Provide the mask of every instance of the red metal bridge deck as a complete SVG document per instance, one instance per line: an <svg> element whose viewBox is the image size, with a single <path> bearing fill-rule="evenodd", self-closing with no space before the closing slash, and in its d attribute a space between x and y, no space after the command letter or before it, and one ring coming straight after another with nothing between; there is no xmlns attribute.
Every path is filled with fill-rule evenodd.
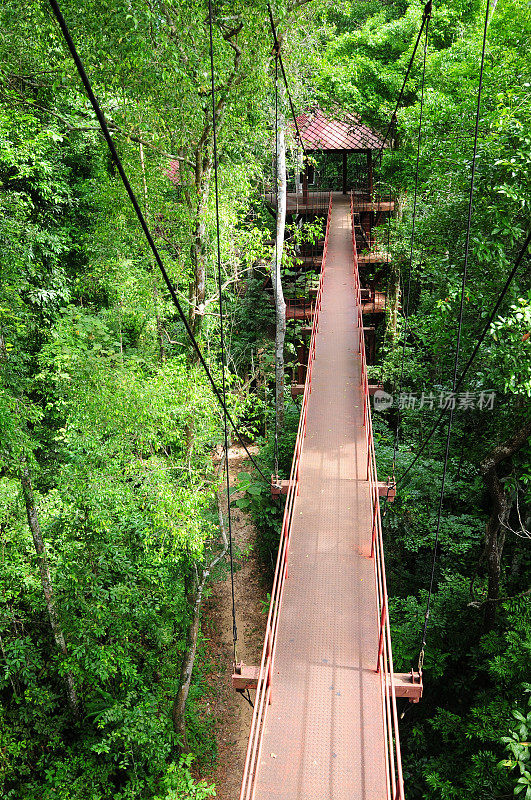
<svg viewBox="0 0 531 800"><path fill-rule="evenodd" d="M380 621L387 615L386 592L374 564L381 554L372 550L378 492L374 473L371 480L370 416L363 384L367 384L360 347L359 285L354 261L349 200L334 196L325 248L326 267L321 282L306 390L299 434L304 443L295 454L292 478L299 490L287 499L289 523L285 525L268 629L241 797L247 800L376 800L402 795L401 783L389 758L394 698L385 670L376 671L380 650L388 648Z"/></svg>

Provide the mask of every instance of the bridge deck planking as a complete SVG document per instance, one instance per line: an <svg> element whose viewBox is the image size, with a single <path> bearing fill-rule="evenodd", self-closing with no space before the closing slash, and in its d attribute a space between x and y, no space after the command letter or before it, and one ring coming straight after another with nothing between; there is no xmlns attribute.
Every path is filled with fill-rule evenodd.
<svg viewBox="0 0 531 800"><path fill-rule="evenodd" d="M271 704L267 712L254 798L258 800L382 800L386 795L385 750L380 680L375 671L378 641L378 618L374 566L370 556L371 532L371 507L366 476L367 450L362 422L363 406L359 355L357 351L357 321L351 245L351 228L348 200L334 197L327 259L304 446L301 462L300 492L296 502L289 557L289 567L279 625Z"/></svg>

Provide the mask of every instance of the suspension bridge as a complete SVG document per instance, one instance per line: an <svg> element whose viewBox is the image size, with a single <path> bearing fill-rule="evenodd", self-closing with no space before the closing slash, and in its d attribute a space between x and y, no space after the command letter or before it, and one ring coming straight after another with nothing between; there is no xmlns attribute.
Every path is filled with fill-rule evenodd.
<svg viewBox="0 0 531 800"><path fill-rule="evenodd" d="M371 132L357 139L351 120L343 134L336 123L327 134L323 114L317 123L295 115L270 9L275 58L285 82L297 137L304 154L307 146L343 153L342 191L310 195L308 163L301 192L287 197L287 214L324 218L322 252L311 252L302 267L319 270L318 283L305 284L305 301L288 304L287 319L302 322L301 335L311 337L299 347L300 366L291 394L303 396L290 479L272 478L271 493L286 496L277 561L260 666L236 665L232 684L238 691L256 690L239 800L404 800L397 699L418 702L422 694L422 665L433 580L452 420L450 412L429 592L418 671L402 674L394 672L379 497L392 501L396 489L394 480L378 481L370 405L376 386L369 383L367 367L368 339L375 328L364 324L364 317L383 315L385 296L367 274L367 267L389 264L389 253L373 249L372 225L394 209L392 198L378 198L374 193ZM110 132L56 0L49 0L141 226L197 357L224 412L226 455L229 424L242 441L226 406L224 366L221 392L192 332L114 145ZM529 233L461 375L457 377L461 323L472 209L482 79L489 8L487 3L477 105L475 138L453 389L460 387L531 241ZM394 121L424 29L425 39L410 266L412 267L428 26L432 3L428 1L400 94L384 139L375 143L381 153ZM223 364L224 358L222 293L219 231L215 96L211 1L209 4L212 112L216 200L217 256ZM346 194L348 149L367 155L367 184ZM445 414L444 409L399 482L409 473ZM268 479L241 441L258 473Z"/></svg>

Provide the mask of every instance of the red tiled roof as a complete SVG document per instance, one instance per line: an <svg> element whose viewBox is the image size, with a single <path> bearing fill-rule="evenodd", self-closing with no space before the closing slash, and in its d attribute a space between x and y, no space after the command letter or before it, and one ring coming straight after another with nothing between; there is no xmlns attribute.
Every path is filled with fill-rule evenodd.
<svg viewBox="0 0 531 800"><path fill-rule="evenodd" d="M306 150L379 150L383 143L383 139L368 126L360 122L359 118L353 115L343 115L343 119L328 117L319 108L311 112L304 113L297 117L297 122Z"/></svg>

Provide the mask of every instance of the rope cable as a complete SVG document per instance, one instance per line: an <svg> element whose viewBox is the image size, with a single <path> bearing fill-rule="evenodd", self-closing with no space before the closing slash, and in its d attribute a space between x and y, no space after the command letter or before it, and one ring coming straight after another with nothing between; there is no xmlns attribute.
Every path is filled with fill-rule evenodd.
<svg viewBox="0 0 531 800"><path fill-rule="evenodd" d="M300 130L298 124L296 115L293 104L285 70L280 50L280 44L278 40L270 3L268 3L268 8L270 23L274 41L274 49L278 59L287 93L291 111L297 134L304 156L306 156L306 151Z"/></svg>
<svg viewBox="0 0 531 800"><path fill-rule="evenodd" d="M490 0L487 0L483 37L482 50L476 111L475 133L469 196L464 262L462 271L460 304L459 309L452 386L452 393L455 393L459 361L465 295L468 267L475 178L479 132L479 125L486 45L490 6ZM418 666L420 672L423 666L428 624L435 577L443 506L445 495L445 488L455 404L450 402L450 411L445 446L445 451L435 534L429 587Z"/></svg>
<svg viewBox="0 0 531 800"><path fill-rule="evenodd" d="M275 57L275 167L276 211L275 250L274 279L275 325L275 357L274 361L275 369L275 417L274 440L274 452L275 478L279 477L278 476L278 406L279 400L278 396L277 375L278 368L277 349L277 328L278 322L276 321L278 296L278 272L279 268L278 257L278 216L279 212L278 149L278 68L279 54L276 50Z"/></svg>
<svg viewBox="0 0 531 800"><path fill-rule="evenodd" d="M495 304L492 309L470 356L461 374L454 387L454 392L460 388L494 320L521 263L531 243L531 231L527 236L522 246L511 271L508 276ZM403 473L397 478L397 488L404 483L405 479L421 456L432 437L449 408L445 407L441 412L438 418L414 458Z"/></svg>
<svg viewBox="0 0 531 800"><path fill-rule="evenodd" d="M232 518L230 500L230 491L228 421L228 414L226 404L226 359L224 335L221 256L218 171L217 124L216 113L214 57L212 7L212 0L208 0L209 20L210 55L212 110L213 151L214 171L215 199L217 275L218 279L220 322L221 366L222 378L224 439L228 530L231 589L233 648L233 660L236 665L236 654L237 632L235 597L233 551Z"/></svg>
<svg viewBox="0 0 531 800"><path fill-rule="evenodd" d="M95 95L81 59L78 53L66 22L56 0L49 0L53 12L56 18L66 43L74 61L80 77L98 121L102 132L122 181L143 231L154 256L170 295L172 301L176 308L197 356L211 385L213 391L218 401L227 414L227 418L254 467L263 479L268 483L270 482L249 451L239 432L233 419L225 404L183 310L141 209L123 166L99 103Z"/></svg>
<svg viewBox="0 0 531 800"><path fill-rule="evenodd" d="M396 120L396 116L415 58L416 54L423 32L424 26L428 27L432 9L432 0L428 0L424 8L422 21L414 47L393 113L391 117L378 154L381 169L383 151L392 127ZM398 430L397 426L397 433L395 439L393 455L393 475L396 459L396 453ZM415 185L415 193L417 188L418 168L418 156L417 159L417 175ZM388 223L388 252L389 250L389 225ZM410 280L408 281L408 299L409 295ZM426 53L424 53L424 71L425 69L425 59ZM409 279L411 276L411 260L410 266ZM424 91L424 75L423 82L422 91ZM383 363L382 365L382 380L383 378ZM387 294L386 296L386 309L387 307ZM426 32L426 41L427 39L427 30ZM420 129L419 131L419 140L420 138ZM405 336L404 338L404 347L405 345ZM390 222L390 216L388 222Z"/></svg>
<svg viewBox="0 0 531 800"><path fill-rule="evenodd" d="M425 35L423 58L423 67L421 87L421 95L417 145L414 197L412 217L412 227L410 243L410 251L406 301L404 309L405 320L401 361L401 365L398 389L399 397L401 393L404 372L406 347L408 328L410 307L411 287L413 267L413 258L415 242L416 224L418 197L418 188L423 116L424 104L426 63L428 41L429 25L429 16L426 16ZM400 410L399 408L398 418L393 451L393 475L395 470L400 426Z"/></svg>
<svg viewBox="0 0 531 800"><path fill-rule="evenodd" d="M396 102L395 109L391 115L383 141L380 147L379 156L380 162L381 164L383 151L392 127L396 120L396 114L400 105L413 63L415 61L415 57L424 28L431 15L432 5L432 0L429 0L424 7L424 12L422 16L422 24L418 33L417 38L407 69L398 98Z"/></svg>
<svg viewBox="0 0 531 800"><path fill-rule="evenodd" d="M402 85L393 113L390 120L381 146L379 152L379 158L381 162L384 147L392 127L396 120L396 116L415 58L416 52L418 48L424 27L427 23L431 15L432 9L432 0L428 0L425 6L421 26L417 38Z"/></svg>

